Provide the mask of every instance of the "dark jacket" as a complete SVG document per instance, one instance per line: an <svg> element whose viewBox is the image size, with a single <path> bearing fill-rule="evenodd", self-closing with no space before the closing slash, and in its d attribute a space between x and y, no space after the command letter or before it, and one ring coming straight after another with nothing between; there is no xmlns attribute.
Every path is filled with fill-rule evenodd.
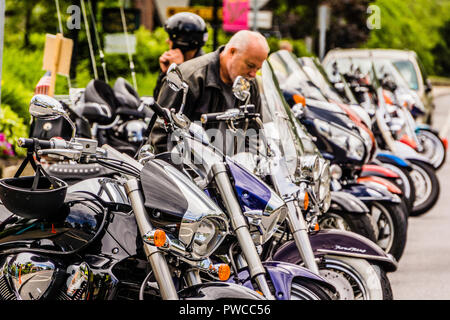
<svg viewBox="0 0 450 320"><path fill-rule="evenodd" d="M153 93L153 97L157 98L158 96L166 74L161 71L158 76L155 87ZM193 58L196 58L201 56L205 54L203 50L200 48L197 52Z"/></svg>
<svg viewBox="0 0 450 320"><path fill-rule="evenodd" d="M202 114L207 113L221 112L231 108L236 108L243 103L236 98L234 107L225 105L225 99L222 93L221 81L219 71L220 65L219 54L225 48L222 45L218 50L180 64L179 68L184 80L188 85L189 89L184 110L184 114L192 121L199 121ZM163 107L174 109L178 112L181 103L182 95L182 91L175 92L164 82L157 98L158 103ZM163 136L161 127L155 127L151 136L152 143L157 149L157 151L162 151L167 143ZM261 102L256 81L252 79L250 92L251 94L250 103L255 105L256 112L260 112L261 108Z"/></svg>

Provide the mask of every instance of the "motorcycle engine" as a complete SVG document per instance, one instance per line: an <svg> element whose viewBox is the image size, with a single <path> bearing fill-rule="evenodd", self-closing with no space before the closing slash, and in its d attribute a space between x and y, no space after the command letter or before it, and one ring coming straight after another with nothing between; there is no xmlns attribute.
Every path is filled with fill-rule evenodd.
<svg viewBox="0 0 450 320"><path fill-rule="evenodd" d="M88 283L90 272L86 264L72 265L67 268L57 259L34 253L23 252L21 253L8 255L0 258L0 300L39 300L43 299L54 300L83 300L87 299L88 287Z"/></svg>

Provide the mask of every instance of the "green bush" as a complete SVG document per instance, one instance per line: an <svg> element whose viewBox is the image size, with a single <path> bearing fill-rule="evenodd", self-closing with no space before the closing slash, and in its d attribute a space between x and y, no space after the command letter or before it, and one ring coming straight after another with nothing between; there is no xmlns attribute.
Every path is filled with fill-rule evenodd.
<svg viewBox="0 0 450 320"><path fill-rule="evenodd" d="M0 110L0 133L4 134L7 142L13 146L15 154L18 156L26 156L26 150L17 146L17 142L18 138L23 137L28 137L28 130L27 126L23 123L23 119L20 118L18 114L12 111L11 107L7 105L2 103Z"/></svg>
<svg viewBox="0 0 450 320"><path fill-rule="evenodd" d="M380 7L381 20L381 28L372 30L368 42L363 46L371 48L383 48L406 49L412 50L416 52L421 60L428 74L435 74L435 61L436 57L432 51L440 39L439 29L450 16L450 3L444 1L440 2L436 1L420 0L377 0L372 3Z"/></svg>

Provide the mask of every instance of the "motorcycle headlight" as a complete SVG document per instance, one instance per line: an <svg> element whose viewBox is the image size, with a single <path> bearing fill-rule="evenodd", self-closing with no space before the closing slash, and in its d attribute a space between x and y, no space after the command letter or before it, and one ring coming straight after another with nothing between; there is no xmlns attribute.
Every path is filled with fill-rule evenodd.
<svg viewBox="0 0 450 320"><path fill-rule="evenodd" d="M330 166L330 173L332 178L336 180L339 180L342 176L342 170L339 165L334 164Z"/></svg>
<svg viewBox="0 0 450 320"><path fill-rule="evenodd" d="M329 161L327 161L323 159L321 159L323 162L320 178L319 199L321 201L323 201L328 193L330 192L330 186L331 178Z"/></svg>
<svg viewBox="0 0 450 320"><path fill-rule="evenodd" d="M264 211L265 212L257 211L248 211L243 213L248 219L250 226L250 232L255 245L261 245L271 238L277 230L279 225L285 220L287 213L287 208L284 202L277 195L273 195Z"/></svg>
<svg viewBox="0 0 450 320"><path fill-rule="evenodd" d="M343 128L337 126L333 124L319 119L315 119L314 123L319 133L323 135L341 148L347 151L347 156L361 162L363 158L365 153L365 148L363 139L362 139L352 132Z"/></svg>
<svg viewBox="0 0 450 320"><path fill-rule="evenodd" d="M181 224L180 229L179 239L190 247L191 255L190 259L197 260L203 259L211 255L223 241L228 232L227 222L225 217L219 216L206 215L199 220L195 218L191 220L185 215Z"/></svg>
<svg viewBox="0 0 450 320"><path fill-rule="evenodd" d="M320 167L319 156L315 155L306 155L299 157L301 174L303 178L311 179L316 182L319 178L320 174Z"/></svg>
<svg viewBox="0 0 450 320"><path fill-rule="evenodd" d="M322 210L323 213L327 211L329 209L331 202L331 192L330 188L331 180L331 170L330 166L329 161L322 159L321 158L322 166L320 180L319 196L320 202L320 206Z"/></svg>
<svg viewBox="0 0 450 320"><path fill-rule="evenodd" d="M216 248L218 244L222 241L225 234L225 229L218 220L208 218L201 221L196 232L193 237L192 250L194 255L201 257L206 257L210 255Z"/></svg>

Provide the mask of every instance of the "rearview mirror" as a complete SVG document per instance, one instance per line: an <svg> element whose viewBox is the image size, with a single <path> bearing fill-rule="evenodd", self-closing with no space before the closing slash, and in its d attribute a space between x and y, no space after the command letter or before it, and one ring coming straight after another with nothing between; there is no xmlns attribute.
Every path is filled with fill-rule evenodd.
<svg viewBox="0 0 450 320"><path fill-rule="evenodd" d="M233 95L234 93L235 97L242 101L246 101L250 96L250 82L243 77L242 76L238 76L235 80L232 87Z"/></svg>
<svg viewBox="0 0 450 320"><path fill-rule="evenodd" d="M66 112L63 107L61 103L55 99L51 97L46 95L39 94L34 96L31 100L29 107L29 111L32 116L37 118L44 119L53 119L57 118L66 114Z"/></svg>
<svg viewBox="0 0 450 320"><path fill-rule="evenodd" d="M29 112L33 117L41 119L50 120L55 119L61 116L65 118L68 121L72 128L72 139L75 135L76 129L75 125L66 112L61 103L57 100L47 95L38 94L33 97L30 102L29 108Z"/></svg>
<svg viewBox="0 0 450 320"><path fill-rule="evenodd" d="M182 76L180 71L176 63L172 63L169 67L166 74L166 80L168 84L171 89L177 92L183 89L184 88Z"/></svg>
<svg viewBox="0 0 450 320"><path fill-rule="evenodd" d="M182 101L179 111L177 114L179 115L183 114L186 101L186 99L189 87L186 82L184 82L181 72L178 67L176 63L172 63L169 67L167 72L166 79L168 85L173 91L177 92L181 90L183 90L183 94Z"/></svg>

